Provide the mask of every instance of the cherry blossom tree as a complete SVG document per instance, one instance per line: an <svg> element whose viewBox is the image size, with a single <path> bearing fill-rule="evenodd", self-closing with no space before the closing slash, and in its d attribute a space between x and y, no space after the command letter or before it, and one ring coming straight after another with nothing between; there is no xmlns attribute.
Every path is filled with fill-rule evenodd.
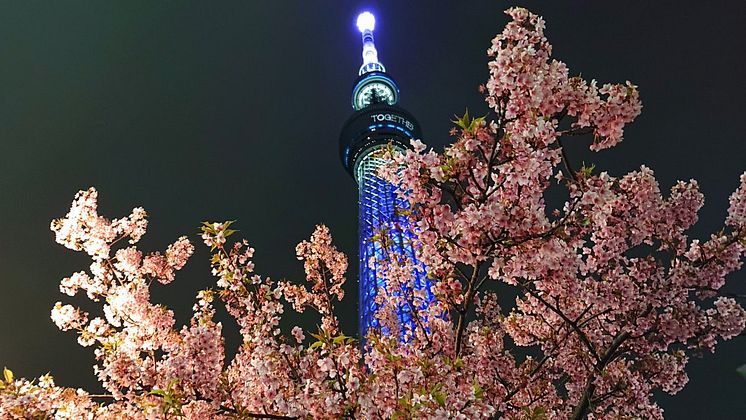
<svg viewBox="0 0 746 420"><path fill-rule="evenodd" d="M391 252L378 263L387 285L378 296L380 330L367 330L361 340L342 333L334 307L343 299L347 258L334 247L328 228L320 226L295 249L306 270L304 284L273 280L254 272L253 249L244 239L232 242L232 222L202 224L202 240L211 250L215 287L198 292L189 324L177 328L172 311L150 300L151 283L171 283L194 251L191 242L183 236L162 252L144 253L136 245L148 227L144 210L136 207L128 217L110 220L97 214L97 190L79 191L68 214L50 225L58 243L91 256L91 266L60 281L60 291L69 296L81 293L101 305L101 317L60 302L52 308L51 318L61 330L76 332L80 345L94 348L97 361L94 371L106 391L100 395L57 386L48 374L34 380L18 379L6 368L0 386L0 417L5 418L397 418L662 418L662 411L651 397L656 389L675 395L687 382L685 368L691 355L714 351L717 342L738 335L746 324L746 312L734 299L717 295L728 274L739 268L746 249L746 173L731 198L724 228L704 241L686 237L704 201L695 181L679 182L664 197L651 169L644 167L618 178L589 166L573 167L562 143L590 138L590 150L608 150L622 140L623 128L640 113L641 104L634 84L603 84L571 76L565 64L552 58L542 19L523 8L508 9L511 20L488 49L490 78L482 88L491 112L487 118L458 117L452 144L439 154L415 139L407 153L383 152L392 163L379 174L398 186L413 221L416 256L425 266L436 297L434 302L413 286L412 271L424 269L406 257ZM215 320L214 302L221 301L240 328L242 342L234 359L226 362L221 323ZM317 311L321 320L317 331L280 328L283 312ZM558 207L544 201L550 188L564 191L567 200ZM400 326L396 309L407 304L416 322Z"/></svg>

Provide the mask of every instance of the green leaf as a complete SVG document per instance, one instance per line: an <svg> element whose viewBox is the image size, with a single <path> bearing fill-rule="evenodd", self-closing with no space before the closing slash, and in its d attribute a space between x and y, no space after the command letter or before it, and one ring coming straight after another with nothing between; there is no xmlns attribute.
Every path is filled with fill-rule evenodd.
<svg viewBox="0 0 746 420"><path fill-rule="evenodd" d="M546 413L546 409L540 406L532 409L524 406L523 410L526 414L528 419L533 420L544 420L547 418Z"/></svg>
<svg viewBox="0 0 746 420"><path fill-rule="evenodd" d="M167 394L165 390L155 388L150 391L151 396L152 395L155 395L163 397L166 397Z"/></svg>
<svg viewBox="0 0 746 420"><path fill-rule="evenodd" d="M591 176L595 168L595 164L591 164L590 166L586 166L584 163L583 165L580 169L580 172L583 178L587 178Z"/></svg>
<svg viewBox="0 0 746 420"><path fill-rule="evenodd" d="M479 125L480 125L485 121L485 117L481 117L473 118L470 117L467 109L462 117L454 116L455 119L451 121L453 123L463 130L468 132L473 133Z"/></svg>
<svg viewBox="0 0 746 420"><path fill-rule="evenodd" d="M200 227L200 231L203 233L213 234L214 232L212 225L210 222L204 221Z"/></svg>
<svg viewBox="0 0 746 420"><path fill-rule="evenodd" d="M5 382L9 383L9 384L13 382L14 377L13 376L13 372L6 367L4 367L3 373L5 381Z"/></svg>
<svg viewBox="0 0 746 420"><path fill-rule="evenodd" d="M434 390L431 394L436 402L440 407L444 407L445 405L445 395L441 392L438 390Z"/></svg>
<svg viewBox="0 0 746 420"><path fill-rule="evenodd" d="M453 365L455 369L459 369L463 367L464 365L463 361L461 358L457 358L454 362Z"/></svg>
<svg viewBox="0 0 746 420"><path fill-rule="evenodd" d="M345 340L349 337L347 337L343 334L340 335L335 337L332 339L333 344L340 345L345 343Z"/></svg>
<svg viewBox="0 0 746 420"><path fill-rule="evenodd" d="M308 332L310 333L308 334L320 341L325 341L325 337L321 334L317 334Z"/></svg>
<svg viewBox="0 0 746 420"><path fill-rule="evenodd" d="M483 397L484 391L482 387L475 381L473 384L472 389L473 387L473 393L476 400L481 400Z"/></svg>
<svg viewBox="0 0 746 420"><path fill-rule="evenodd" d="M399 356L389 353L387 354L386 355L386 359L391 362L397 363L401 361L402 360L402 356Z"/></svg>
<svg viewBox="0 0 746 420"><path fill-rule="evenodd" d="M451 121L459 127L465 130L468 129L469 123L469 116L468 109L466 109L465 113L462 117L454 116L455 119Z"/></svg>

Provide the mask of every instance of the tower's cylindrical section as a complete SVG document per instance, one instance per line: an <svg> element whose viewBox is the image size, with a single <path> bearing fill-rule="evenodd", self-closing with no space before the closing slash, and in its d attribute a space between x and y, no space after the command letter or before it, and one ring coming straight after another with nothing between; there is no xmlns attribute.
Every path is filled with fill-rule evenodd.
<svg viewBox="0 0 746 420"><path fill-rule="evenodd" d="M370 328L381 328L375 316L377 308L376 297L380 292L401 296L408 303L399 305L397 312L400 324L415 328L415 323L411 309L422 304L412 299L412 288L417 289L425 288L427 281L424 271L416 258L413 247L413 235L409 218L402 212L408 208L408 203L397 195L395 186L379 177L377 172L380 167L389 163L377 155L375 147L361 158L356 168L355 177L358 183L359 195L359 234L360 238L359 261L360 330L363 335ZM404 256L412 262L412 284L396 286L386 283L381 261L387 261Z"/></svg>
<svg viewBox="0 0 746 420"><path fill-rule="evenodd" d="M374 315L379 307L375 298L381 291L404 297L404 302L395 309L401 325L415 328L412 308L422 307L424 303L412 299L414 290L425 291L428 301L433 299L423 266L417 261L413 247L414 235L409 217L404 212L408 207L407 201L397 196L396 187L378 176L378 169L388 163L381 155L382 149L390 147L402 151L408 146L410 139L422 137L419 125L411 114L401 108L380 103L370 105L353 114L344 126L340 139L340 156L345 167L356 180L359 192L359 261L360 333L364 336L370 328L381 328ZM398 287L390 288L387 281L381 261L391 261L398 256L408 258L412 263L412 273L403 289Z"/></svg>

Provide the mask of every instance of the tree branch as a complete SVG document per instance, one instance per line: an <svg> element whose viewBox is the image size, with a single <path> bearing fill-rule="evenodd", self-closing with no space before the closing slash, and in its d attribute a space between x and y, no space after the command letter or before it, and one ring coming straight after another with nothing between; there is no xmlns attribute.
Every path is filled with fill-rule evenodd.
<svg viewBox="0 0 746 420"><path fill-rule="evenodd" d="M593 382L597 372L601 372L611 360L622 343L630 337L629 332L622 332L616 336L609 347L594 367L595 372L591 372L588 377L583 393L579 402L572 414L571 419L576 420L581 420L587 412L590 406L591 399L595 390L595 385Z"/></svg>

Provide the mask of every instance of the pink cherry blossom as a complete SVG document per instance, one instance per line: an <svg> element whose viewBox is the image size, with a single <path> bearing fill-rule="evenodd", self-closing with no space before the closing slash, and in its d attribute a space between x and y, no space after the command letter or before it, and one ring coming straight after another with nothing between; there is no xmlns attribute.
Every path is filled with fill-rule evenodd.
<svg viewBox="0 0 746 420"><path fill-rule="evenodd" d="M631 82L602 84L571 75L568 66L553 58L542 18L520 7L507 10L511 20L488 48L490 78L481 88L495 119L457 117L453 143L439 154L415 138L406 153L385 152L391 163L378 174L398 186L401 197L408 201L415 257L387 252L385 234L380 239L384 257L375 263L383 281L376 299L379 326L354 337L341 330L337 313L345 298L347 257L334 246L329 229L321 224L295 249L306 273L302 279L278 281L255 272L254 250L246 239L234 239L233 221L202 223L202 239L210 251L214 286L197 292L192 316L186 325L177 325L173 312L150 299L153 280L169 285L195 251L184 235L162 251L142 252L136 245L148 228L145 210L137 207L126 218L108 219L97 214L98 192L93 188L77 193L66 217L51 222L57 243L92 257L88 271L78 271L60 281L60 292L73 297L82 288L104 315L92 317L72 304L55 303L51 319L62 331L74 331L80 345L94 347L95 372L105 391L101 396L57 386L48 374L35 380L17 379L6 369L0 385L0 418L152 418L223 419L234 418L509 418L663 418L663 412L654 399L658 392L677 394L689 381L685 369L692 355L715 351L718 343L742 333L746 324L746 312L736 299L720 295L728 275L741 267L746 250L746 172L732 196L724 228L705 239L690 239L687 230L697 221L704 199L695 180L677 182L668 192L662 191L652 169L645 166L622 176L570 165L563 144L572 135L588 134L588 147L596 152L619 144L626 126L642 111L638 90ZM242 341L233 358L227 361L222 324L214 320L216 301L223 305L238 327ZM287 329L282 317L289 309L317 319L316 330ZM426 270L434 296L416 286L414 272ZM549 190L561 190L568 199L558 206L544 201Z"/></svg>

